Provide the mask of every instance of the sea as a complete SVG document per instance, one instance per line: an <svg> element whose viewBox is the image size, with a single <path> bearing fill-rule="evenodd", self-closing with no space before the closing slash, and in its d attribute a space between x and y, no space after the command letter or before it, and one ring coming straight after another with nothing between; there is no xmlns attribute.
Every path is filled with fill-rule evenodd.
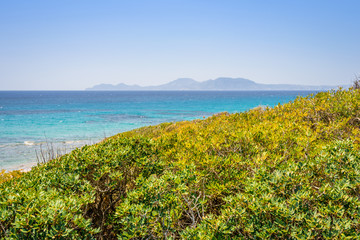
<svg viewBox="0 0 360 240"><path fill-rule="evenodd" d="M0 91L0 168L9 171L19 169L25 169L55 155L60 155L87 144L93 144L118 133L149 125L154 125L165 122L172 122L205 118L217 113L226 111L230 113L243 112L258 106L266 106L271 107L292 101L298 96L306 96L316 91Z"/></svg>

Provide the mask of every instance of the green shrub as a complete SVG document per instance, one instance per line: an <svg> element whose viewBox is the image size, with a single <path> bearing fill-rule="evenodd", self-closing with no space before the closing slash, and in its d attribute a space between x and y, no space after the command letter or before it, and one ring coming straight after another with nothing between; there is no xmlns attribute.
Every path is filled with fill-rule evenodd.
<svg viewBox="0 0 360 240"><path fill-rule="evenodd" d="M255 109L242 113L231 114L223 113L201 120L167 123L138 129L111 137L100 143L82 148L38 166L16 178L7 178L0 183L0 237L7 239L169 239L257 239L265 238L284 239L355 239L359 237L360 191L360 93L358 89L321 92L314 96L300 97L290 103L265 109Z"/></svg>
<svg viewBox="0 0 360 240"><path fill-rule="evenodd" d="M12 179L20 177L23 173L21 170L16 170L8 172L7 172L4 170L0 170L0 184L4 182L8 181Z"/></svg>

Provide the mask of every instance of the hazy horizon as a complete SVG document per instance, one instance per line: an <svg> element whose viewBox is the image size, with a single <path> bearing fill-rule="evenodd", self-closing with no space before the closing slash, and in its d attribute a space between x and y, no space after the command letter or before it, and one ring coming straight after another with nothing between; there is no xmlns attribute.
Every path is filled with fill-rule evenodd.
<svg viewBox="0 0 360 240"><path fill-rule="evenodd" d="M249 80L256 83L257 84L264 84L262 83L256 82L251 80L251 79L238 78L226 77L217 77L219 78L210 79L202 81L199 81L195 79L191 78L180 78L170 81L166 82L162 84L154 85L148 85L132 84L128 84L120 82L116 84L114 84L100 83L90 87L88 89L92 87L103 85L108 85L115 86L119 84L124 84L128 86L148 87L156 87L168 84L179 80L186 79L190 79L195 81L199 83L204 83L208 81L216 80L221 79L240 79ZM294 84L293 85L308 86L312 86L316 87L321 86L343 87L346 87L353 84L347 84L329 85L315 85L311 84L307 85L301 84ZM276 83L271 83L268 85L279 85ZM283 84L286 85L288 85L287 84ZM290 85L292 85L292 84L288 84Z"/></svg>
<svg viewBox="0 0 360 240"><path fill-rule="evenodd" d="M83 90L98 84L120 84L150 86L164 84L179 78L191 78L200 82L220 77L245 78L262 84L349 85L354 79L354 75L360 73L360 34L358 30L360 2L353 0L341 1L337 0L301 1L272 0L238 1L233 0L223 1L158 0L150 1L119 1L111 0L104 2L89 0L69 1L53 1L37 0L31 1L15 0L0 2L0 29L2 37L0 41L0 90Z"/></svg>

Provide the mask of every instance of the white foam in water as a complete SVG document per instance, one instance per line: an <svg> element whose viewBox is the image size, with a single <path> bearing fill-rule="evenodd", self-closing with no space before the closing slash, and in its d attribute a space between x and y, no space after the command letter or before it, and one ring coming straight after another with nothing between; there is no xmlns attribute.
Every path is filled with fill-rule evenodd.
<svg viewBox="0 0 360 240"><path fill-rule="evenodd" d="M33 146L35 143L31 141L24 141L24 145L31 146Z"/></svg>

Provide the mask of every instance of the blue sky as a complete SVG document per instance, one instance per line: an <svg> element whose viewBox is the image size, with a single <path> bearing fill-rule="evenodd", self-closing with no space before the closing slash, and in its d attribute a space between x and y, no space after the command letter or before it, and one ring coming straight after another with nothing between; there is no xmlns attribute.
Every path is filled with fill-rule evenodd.
<svg viewBox="0 0 360 240"><path fill-rule="evenodd" d="M99 83L153 85L165 83L178 78L189 77L199 81L224 77L244 77L260 83L285 83L315 85L328 85L351 84L355 74L360 74L360 1L354 0L235 0L138 0L98 1L88 0L26 1L0 1L0 90L81 90Z"/></svg>

